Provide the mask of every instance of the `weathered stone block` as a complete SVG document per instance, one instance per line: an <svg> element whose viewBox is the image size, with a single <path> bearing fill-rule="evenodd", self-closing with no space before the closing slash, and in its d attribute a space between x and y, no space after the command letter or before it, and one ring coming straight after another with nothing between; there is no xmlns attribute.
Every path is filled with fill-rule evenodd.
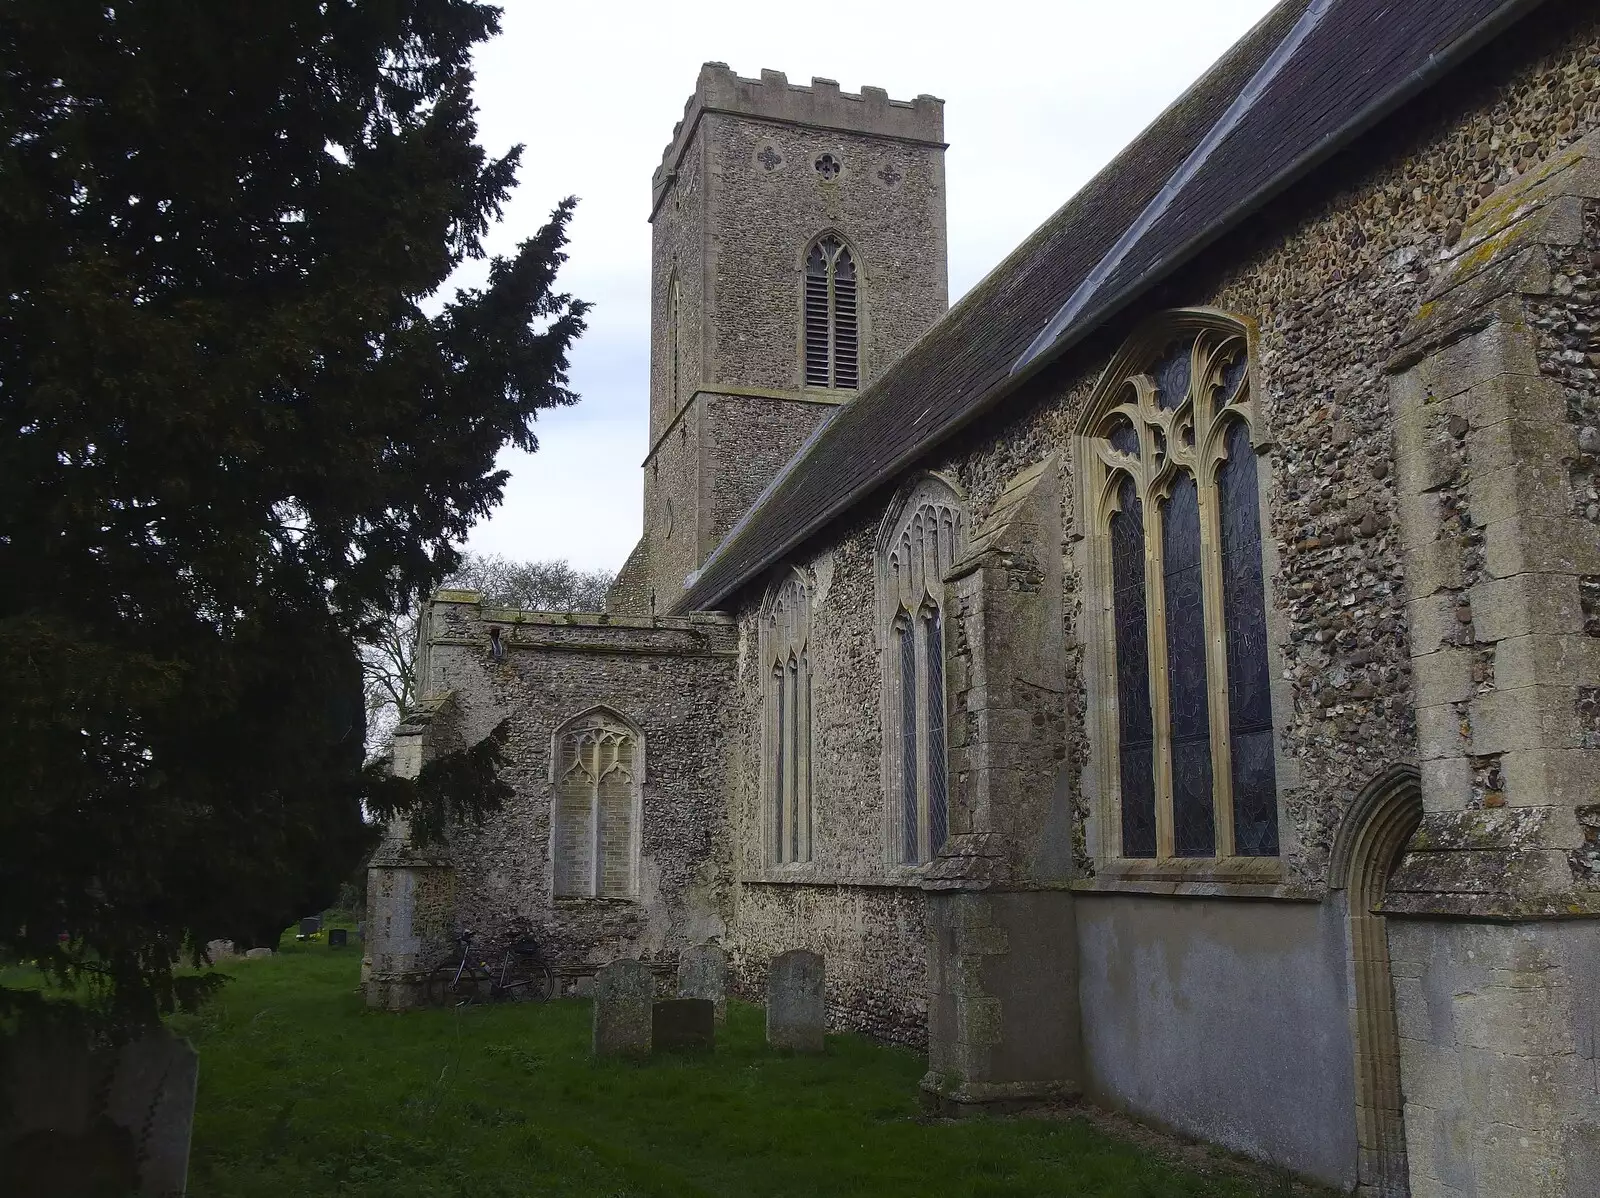
<svg viewBox="0 0 1600 1198"><path fill-rule="evenodd" d="M1412 663L1414 692L1419 708L1468 700L1474 692L1472 651L1466 649L1436 649L1415 658Z"/></svg>
<svg viewBox="0 0 1600 1198"><path fill-rule="evenodd" d="M1593 524L1573 517L1557 518L1522 515L1489 525L1485 531L1485 563L1493 577L1502 578L1525 572L1551 572L1584 575L1600 574L1600 539Z"/></svg>
<svg viewBox="0 0 1600 1198"><path fill-rule="evenodd" d="M23 1193L52 1194L106 1193L180 1196L185 1193L199 1058L188 1042L159 1027L116 1049L95 1048L69 1032L0 1040L0 1175Z"/></svg>
<svg viewBox="0 0 1600 1198"><path fill-rule="evenodd" d="M1404 570L1407 588L1412 595L1420 597L1430 596L1442 591L1459 589L1465 584L1460 548L1452 542L1419 536L1413 547L1403 550ZM1432 536L1437 536L1437 524L1430 529Z"/></svg>
<svg viewBox="0 0 1600 1198"><path fill-rule="evenodd" d="M1471 801L1473 778L1471 766L1465 757L1424 760L1420 767L1422 799L1426 811L1451 811L1463 808Z"/></svg>
<svg viewBox="0 0 1600 1198"><path fill-rule="evenodd" d="M1559 459L1549 458L1509 466L1490 472L1475 469L1468 479L1468 507L1474 523L1491 524L1523 513L1558 518L1567 516L1571 509L1571 494L1564 467Z"/></svg>
<svg viewBox="0 0 1600 1198"><path fill-rule="evenodd" d="M1473 752L1479 754L1504 754L1517 750L1547 748L1581 748L1584 742L1576 711L1576 688L1540 685L1523 687L1515 690L1500 688L1478 696L1470 704Z"/></svg>
<svg viewBox="0 0 1600 1198"><path fill-rule="evenodd" d="M1466 410L1472 429L1481 430L1505 422L1559 429L1567 420L1566 400L1560 385L1553 380L1524 374L1506 374L1492 377L1474 386L1468 394Z"/></svg>
<svg viewBox="0 0 1600 1198"><path fill-rule="evenodd" d="M1470 588L1475 634L1480 641L1503 641L1529 633L1550 634L1583 633L1585 621L1576 575L1555 573L1524 573L1502 578L1486 579Z"/></svg>
<svg viewBox="0 0 1600 1198"><path fill-rule="evenodd" d="M1566 421L1564 410L1561 419L1552 423L1521 412L1513 413L1509 419L1475 430L1470 434L1471 468L1473 478L1479 478L1520 465L1542 464L1548 469L1559 471L1564 460L1571 458L1576 453L1576 434ZM1475 517L1479 523L1489 523L1489 519Z"/></svg>
<svg viewBox="0 0 1600 1198"><path fill-rule="evenodd" d="M1507 804L1519 806L1541 806L1572 807L1585 803L1593 803L1600 794L1600 749L1572 748L1568 749L1526 749L1507 752L1500 761Z"/></svg>
<svg viewBox="0 0 1600 1198"><path fill-rule="evenodd" d="M597 1056L648 1056L652 1049L653 1011L656 984L649 968L639 960L620 960L599 969L594 987L592 1052Z"/></svg>
<svg viewBox="0 0 1600 1198"><path fill-rule="evenodd" d="M1457 595L1452 592L1440 592L1414 599L1405 605L1413 655L1428 654L1448 645L1452 646L1462 630L1462 624L1457 614L1458 606Z"/></svg>
<svg viewBox="0 0 1600 1198"><path fill-rule="evenodd" d="M1462 720L1454 705L1448 704L1417 708L1418 740L1420 759L1462 758L1470 748L1462 734L1461 726Z"/></svg>
<svg viewBox="0 0 1600 1198"><path fill-rule="evenodd" d="M716 1018L714 1005L708 998L681 998L655 1001L652 1010L653 1051L709 1051L714 1048Z"/></svg>
<svg viewBox="0 0 1600 1198"><path fill-rule="evenodd" d="M807 950L794 949L775 957L769 968L767 983L766 1024L767 1043L773 1048L803 1053L819 1053L824 1050L825 1008L825 966L822 956Z"/></svg>
<svg viewBox="0 0 1600 1198"><path fill-rule="evenodd" d="M728 974L726 954L718 945L706 944L686 948L680 953L678 971L678 988L680 997L688 999L706 999L713 1004L716 1023L725 1023L727 1016L727 992Z"/></svg>
<svg viewBox="0 0 1600 1198"><path fill-rule="evenodd" d="M1521 635L1499 641L1495 649L1495 680L1498 688L1510 690L1537 685L1574 686L1600 683L1600 638L1569 634L1565 635ZM1562 576L1523 576L1517 577L1558 578Z"/></svg>

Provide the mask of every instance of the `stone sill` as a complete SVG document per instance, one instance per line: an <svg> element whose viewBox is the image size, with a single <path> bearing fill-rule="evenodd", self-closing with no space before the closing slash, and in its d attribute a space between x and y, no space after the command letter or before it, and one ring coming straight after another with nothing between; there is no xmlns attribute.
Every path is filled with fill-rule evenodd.
<svg viewBox="0 0 1600 1198"><path fill-rule="evenodd" d="M1146 859L1114 859L1099 863L1096 877L1074 880L1069 889L1083 893L1129 893L1174 896L1277 900L1303 902L1321 901L1322 895L1298 884L1285 884L1283 862L1277 858L1196 858L1153 861Z"/></svg>
<svg viewBox="0 0 1600 1198"><path fill-rule="evenodd" d="M781 867L770 871L743 875L739 878L740 884L751 885L799 886L823 888L837 888L918 890L920 874L911 874L904 878L879 877L871 878L830 876L808 869L788 870Z"/></svg>

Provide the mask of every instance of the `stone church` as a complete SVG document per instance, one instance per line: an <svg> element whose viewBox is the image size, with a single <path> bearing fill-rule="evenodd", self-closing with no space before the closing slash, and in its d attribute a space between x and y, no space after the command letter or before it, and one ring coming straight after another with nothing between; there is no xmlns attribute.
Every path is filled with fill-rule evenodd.
<svg viewBox="0 0 1600 1198"><path fill-rule="evenodd" d="M510 720L510 806L430 857L392 833L372 864L369 1002L402 1007L456 925L532 919L570 982L621 956L669 967L684 946L718 940L744 993L759 994L767 961L797 946L824 954L832 1023L927 1050L929 1098L948 1107L1078 1096L1350 1190L1422 1198L1600 1195L1600 8L1590 0L1285 0L957 305L948 308L942 102L706 65L652 180L652 343L643 532L602 615L499 611L469 592L438 592L427 607L419 655L422 702L396 738L401 772Z"/></svg>

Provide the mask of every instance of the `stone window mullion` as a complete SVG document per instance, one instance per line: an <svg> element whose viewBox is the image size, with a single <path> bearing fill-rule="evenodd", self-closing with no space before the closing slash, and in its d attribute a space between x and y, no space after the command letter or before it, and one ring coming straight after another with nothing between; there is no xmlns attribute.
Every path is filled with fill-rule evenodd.
<svg viewBox="0 0 1600 1198"><path fill-rule="evenodd" d="M1233 820L1234 816L1227 656L1220 520L1216 482L1216 461L1209 460L1199 465L1196 472L1201 522L1203 610L1206 632L1206 669L1212 767L1213 822L1217 857L1228 856L1234 853Z"/></svg>

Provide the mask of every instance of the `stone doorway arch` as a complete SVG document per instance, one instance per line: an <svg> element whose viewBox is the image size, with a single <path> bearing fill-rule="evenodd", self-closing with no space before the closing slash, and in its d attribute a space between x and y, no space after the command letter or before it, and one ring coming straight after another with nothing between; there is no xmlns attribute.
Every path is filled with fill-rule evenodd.
<svg viewBox="0 0 1600 1198"><path fill-rule="evenodd" d="M1341 825L1330 864L1330 887L1346 892L1352 979L1351 993L1358 1150L1358 1194L1372 1198L1410 1198L1400 1067L1399 1041L1385 917L1378 910L1389 879L1423 816L1418 770L1404 765L1391 767L1374 779L1354 802Z"/></svg>

